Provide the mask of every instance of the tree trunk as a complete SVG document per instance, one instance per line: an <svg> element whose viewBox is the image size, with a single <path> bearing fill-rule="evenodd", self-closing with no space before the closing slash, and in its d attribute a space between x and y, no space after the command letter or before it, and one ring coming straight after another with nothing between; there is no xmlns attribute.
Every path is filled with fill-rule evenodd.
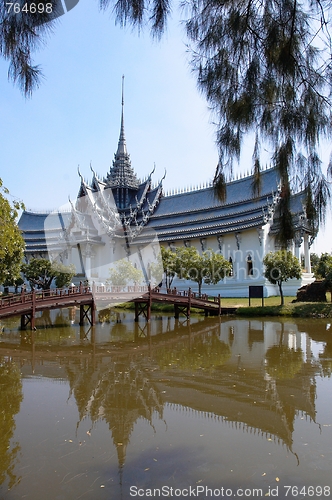
<svg viewBox="0 0 332 500"><path fill-rule="evenodd" d="M279 347L281 347L283 343L284 333L284 324L282 321L281 326L281 332L279 342Z"/></svg>
<svg viewBox="0 0 332 500"><path fill-rule="evenodd" d="M284 299L282 287L282 281L278 281L279 290L281 299L281 306L285 305L284 304Z"/></svg>

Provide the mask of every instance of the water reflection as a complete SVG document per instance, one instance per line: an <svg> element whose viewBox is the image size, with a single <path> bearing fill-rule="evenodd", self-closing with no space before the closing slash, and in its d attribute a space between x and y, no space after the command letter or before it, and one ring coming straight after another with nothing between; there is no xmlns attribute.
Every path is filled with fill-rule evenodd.
<svg viewBox="0 0 332 500"><path fill-rule="evenodd" d="M23 398L22 389L22 385L19 368L10 358L1 356L0 361L0 434L0 485L8 478L8 485L11 489L19 480L15 472L15 465L17 461L20 449L20 444L16 441L11 442L14 435L15 427L15 415L20 411L20 404Z"/></svg>
<svg viewBox="0 0 332 500"><path fill-rule="evenodd" d="M101 419L106 422L112 435L112 439L117 451L119 468L122 468L125 462L127 446L130 440L130 436L136 422L141 419L146 420L153 428L152 416L163 419L163 404L161 396L154 384L149 378L147 373L134 360L130 363L126 360L109 361L105 363L97 362L93 370L90 363L77 361L66 366L70 386L70 390L75 398L79 413L78 427L83 418L88 416L91 421L93 427L95 422Z"/></svg>
<svg viewBox="0 0 332 500"><path fill-rule="evenodd" d="M249 484L264 484L266 472L258 473L265 452L264 443L275 443L270 466L275 478L284 471L286 457L294 457L286 464L302 484L329 484L329 476L320 473L332 466L332 456L326 455L325 444L331 450L332 438L329 428L332 424L330 408L322 405L320 419L317 418L317 401L322 402L322 395L317 393L317 381L331 378L331 335L325 322L288 323L271 321L204 318L200 317L182 323L171 317L157 317L149 324L135 323L130 312L114 316L110 321L89 330L73 326L51 328L44 316L37 332L25 333L24 341L16 330L6 331L0 338L0 373L2 418L0 460L0 482L6 490L13 488L13 492L30 489L29 477L16 486L20 472L15 465L20 447L15 431L15 415L19 414L22 397L22 381L60 380L68 385L69 396L60 403L59 413L68 411L68 401L75 401L76 414L73 410L66 424L66 432L74 431L79 445L85 444L86 461L90 460L90 449L82 434L98 440L99 429L103 428L100 446L107 450L110 438L117 457L107 459L121 472L117 481L122 487L134 480L139 484L146 484L149 467L139 466L144 457L148 461L156 451L154 440L159 439L163 465L156 469L148 484L152 487L159 486L180 456L172 454L167 444L184 439L185 433L191 429L190 439L185 442L186 454L181 456L183 482L199 479L195 471L199 470L205 482L219 484L221 475L214 467L220 451L217 437L222 431L222 440L231 439L227 454L223 454L224 465L222 480L232 485L244 480ZM309 443L311 433L316 441L316 431L324 435L322 449L317 449L314 467L318 478L306 475L311 466L296 429L304 425ZM89 491L86 498L102 498L98 485L91 486L88 473L79 482L82 491ZM62 486L68 483L60 480L52 486L62 491L62 498L77 498ZM152 432L144 441L143 450L137 436L144 432L144 422ZM202 447L199 439L210 432L216 437ZM51 467L56 468L53 452L44 450ZM174 421L181 428L183 420L186 427L181 436L173 426ZM30 439L41 442L50 437L42 433ZM73 481L80 464L79 459L76 464L71 464ZM61 445L58 436L53 436L54 450ZM199 468L202 461L209 464L203 474ZM62 318L57 315L57 322L65 326L67 317ZM244 440L243 433L254 437L254 441ZM44 417L42 407L38 413L41 423ZM175 484L179 479L171 475L169 480ZM237 475L232 473L241 462ZM22 463L28 460L23 451ZM202 421L207 429L202 433ZM243 461L251 455L253 461ZM27 399L31 393L23 391ZM326 388L331 393L331 384ZM29 441L25 435L25 446Z"/></svg>

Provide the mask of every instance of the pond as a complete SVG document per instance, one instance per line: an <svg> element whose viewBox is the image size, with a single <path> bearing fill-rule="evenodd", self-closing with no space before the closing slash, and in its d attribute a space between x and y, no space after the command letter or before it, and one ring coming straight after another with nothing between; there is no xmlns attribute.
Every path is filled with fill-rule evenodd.
<svg viewBox="0 0 332 500"><path fill-rule="evenodd" d="M117 313L91 329L74 324L75 310L39 314L36 332L20 332L16 321L6 323L0 337L0 500L28 499L43 500L162 498L259 498L270 496L277 498L332 498L332 328L327 320L287 321L192 317L189 323L166 315L153 317L151 324L135 323L131 312Z"/></svg>

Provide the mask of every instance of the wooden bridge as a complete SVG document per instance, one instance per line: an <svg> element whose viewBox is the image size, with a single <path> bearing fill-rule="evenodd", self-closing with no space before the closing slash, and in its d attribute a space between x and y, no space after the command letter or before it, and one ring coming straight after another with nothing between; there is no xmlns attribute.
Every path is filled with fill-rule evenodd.
<svg viewBox="0 0 332 500"><path fill-rule="evenodd" d="M91 326L96 324L96 305L100 309L128 302L135 303L135 321L139 321L139 316L143 316L148 321L150 320L152 303L170 304L174 306L175 317L179 318L180 313L189 318L192 307L204 310L206 316L211 315L234 314L237 307L222 307L220 296L209 299L207 295L199 295L191 290L181 291L169 288L164 294L158 288L129 286L124 290L119 287L92 286L92 288L81 285L77 287L71 287L67 289L53 289L40 291L24 292L0 299L0 319L16 316L21 316L21 329L25 330L30 323L30 329L35 329L35 318L36 312L46 310L73 307L80 307L80 319L79 324L83 326L85 318Z"/></svg>

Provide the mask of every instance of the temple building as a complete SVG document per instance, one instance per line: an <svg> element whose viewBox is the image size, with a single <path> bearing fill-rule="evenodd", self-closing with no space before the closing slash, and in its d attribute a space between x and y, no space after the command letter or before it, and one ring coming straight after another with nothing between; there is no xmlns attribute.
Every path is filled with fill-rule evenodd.
<svg viewBox="0 0 332 500"><path fill-rule="evenodd" d="M26 258L39 257L59 259L65 264L74 263L77 271L77 280L86 279L100 284L105 282L111 264L122 258L130 258L135 265L141 265L146 283L150 280L149 262L160 244L167 247L190 246L196 247L200 252L209 249L219 252L232 264L232 274L215 285L203 285L202 291L214 295L238 297L248 296L248 285L264 285L264 296L277 295L277 288L264 278L263 257L269 252L277 249L276 236L278 224L276 212L280 199L281 187L279 175L275 168L266 169L261 174L260 194L254 195L252 174L229 180L226 187L226 202L221 202L215 197L212 183L194 188L176 189L166 193L163 188L163 178L155 184L152 179L154 169L143 182L138 178L132 166L126 143L124 121L124 102L122 96L122 106L120 134L112 166L104 177L98 176L92 168L92 181L85 180L79 171L80 185L76 201L53 213L39 213L24 211L19 222L26 244ZM297 257L304 255L304 272L301 280L290 280L283 285L285 295L295 295L298 288L312 280L309 249L314 237L306 217L304 192L300 192L292 195L290 204L295 232L292 250ZM179 289L191 288L197 291L197 283L176 279L172 283Z"/></svg>

